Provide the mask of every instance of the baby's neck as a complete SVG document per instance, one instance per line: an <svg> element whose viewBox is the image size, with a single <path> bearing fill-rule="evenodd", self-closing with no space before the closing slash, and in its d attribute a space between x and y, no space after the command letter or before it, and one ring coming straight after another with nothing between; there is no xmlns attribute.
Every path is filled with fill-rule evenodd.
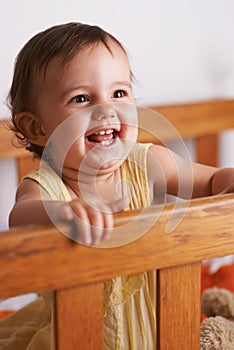
<svg viewBox="0 0 234 350"><path fill-rule="evenodd" d="M118 169L112 173L106 174L99 174L95 176L90 175L86 174L79 174L78 178L74 179L69 177L63 176L63 180L67 187L71 195L72 199L76 199L79 198L84 197L87 192L95 196L99 197L103 200L109 202L114 201L121 197L122 195L121 176L120 169Z"/></svg>

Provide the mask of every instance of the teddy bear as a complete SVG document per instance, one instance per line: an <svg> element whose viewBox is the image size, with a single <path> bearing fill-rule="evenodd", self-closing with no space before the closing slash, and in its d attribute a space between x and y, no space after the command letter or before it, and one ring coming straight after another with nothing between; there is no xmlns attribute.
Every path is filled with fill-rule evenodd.
<svg viewBox="0 0 234 350"><path fill-rule="evenodd" d="M230 291L226 289L222 288L212 287L214 288L209 288L204 291L201 298L201 304L202 314L208 316L202 321L200 329L200 350L234 350L234 294Z"/></svg>

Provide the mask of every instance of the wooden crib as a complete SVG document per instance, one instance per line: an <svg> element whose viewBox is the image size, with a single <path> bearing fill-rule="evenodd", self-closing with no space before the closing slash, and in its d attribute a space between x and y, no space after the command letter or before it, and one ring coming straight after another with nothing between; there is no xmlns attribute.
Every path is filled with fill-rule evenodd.
<svg viewBox="0 0 234 350"><path fill-rule="evenodd" d="M127 245L108 249L87 247L71 242L54 227L22 228L1 233L0 238L0 298L36 291L55 291L56 299L56 330L58 350L103 350L103 282L116 276L133 274L153 270L157 270L157 348L161 350L199 350L200 304L200 268L202 260L234 253L234 195L224 195L196 200L192 200L181 223L169 234L165 234L165 228L172 214L173 204L166 205L158 220L142 237ZM218 100L212 101L170 106L152 107L175 125L182 137L196 137L198 161L215 165L217 160L218 133L234 127L234 100ZM142 229L151 220L160 208L154 207L145 210L143 214L138 211L115 214L116 235L118 235L118 227L132 221L132 234ZM22 150L13 148L10 144L9 133L0 128L0 157L17 157L19 166L19 179L30 168L35 166ZM142 131L139 138L144 142L152 141L152 137ZM180 207L174 212L175 218L184 209Z"/></svg>

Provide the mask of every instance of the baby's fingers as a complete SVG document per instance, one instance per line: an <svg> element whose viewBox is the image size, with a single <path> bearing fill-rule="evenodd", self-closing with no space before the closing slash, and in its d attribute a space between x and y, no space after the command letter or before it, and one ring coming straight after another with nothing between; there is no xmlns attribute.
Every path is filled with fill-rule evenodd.
<svg viewBox="0 0 234 350"><path fill-rule="evenodd" d="M91 208L88 209L89 220L91 227L92 244L95 245L99 244L102 240L107 239L111 230L113 227L113 221L112 214L106 213L100 212L102 211L97 211Z"/></svg>
<svg viewBox="0 0 234 350"><path fill-rule="evenodd" d="M112 214L104 213L101 211L88 206L85 207L82 203L75 201L77 202L69 203L74 211L74 218L71 223L70 227L71 233L71 238L77 242L87 245L95 245L99 244L102 240L106 238L107 233L112 229L113 225Z"/></svg>
<svg viewBox="0 0 234 350"><path fill-rule="evenodd" d="M95 207L93 206L85 205L78 201L73 201L69 203L64 203L60 208L59 213L60 221L68 223L68 230L67 234L72 240L82 244L89 245L97 245L103 240L108 239L113 228L113 212L117 212L122 210L129 204L129 200L126 198L122 198L108 205L103 203L96 203Z"/></svg>
<svg viewBox="0 0 234 350"><path fill-rule="evenodd" d="M86 209L81 203L77 202L76 201L75 206L74 218L72 222L72 225L70 225L70 229L71 239L79 243L87 245L91 245L93 241L92 234L92 230L89 217Z"/></svg>

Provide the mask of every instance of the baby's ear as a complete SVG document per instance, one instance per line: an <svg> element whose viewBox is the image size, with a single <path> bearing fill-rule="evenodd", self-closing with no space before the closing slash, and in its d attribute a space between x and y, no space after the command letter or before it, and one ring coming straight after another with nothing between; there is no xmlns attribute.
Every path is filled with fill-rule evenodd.
<svg viewBox="0 0 234 350"><path fill-rule="evenodd" d="M29 142L39 145L44 146L46 143L46 137L45 132L44 132L39 118L32 113L30 112L24 111L26 112L21 112L16 115L15 122L18 128L22 134L26 137Z"/></svg>

